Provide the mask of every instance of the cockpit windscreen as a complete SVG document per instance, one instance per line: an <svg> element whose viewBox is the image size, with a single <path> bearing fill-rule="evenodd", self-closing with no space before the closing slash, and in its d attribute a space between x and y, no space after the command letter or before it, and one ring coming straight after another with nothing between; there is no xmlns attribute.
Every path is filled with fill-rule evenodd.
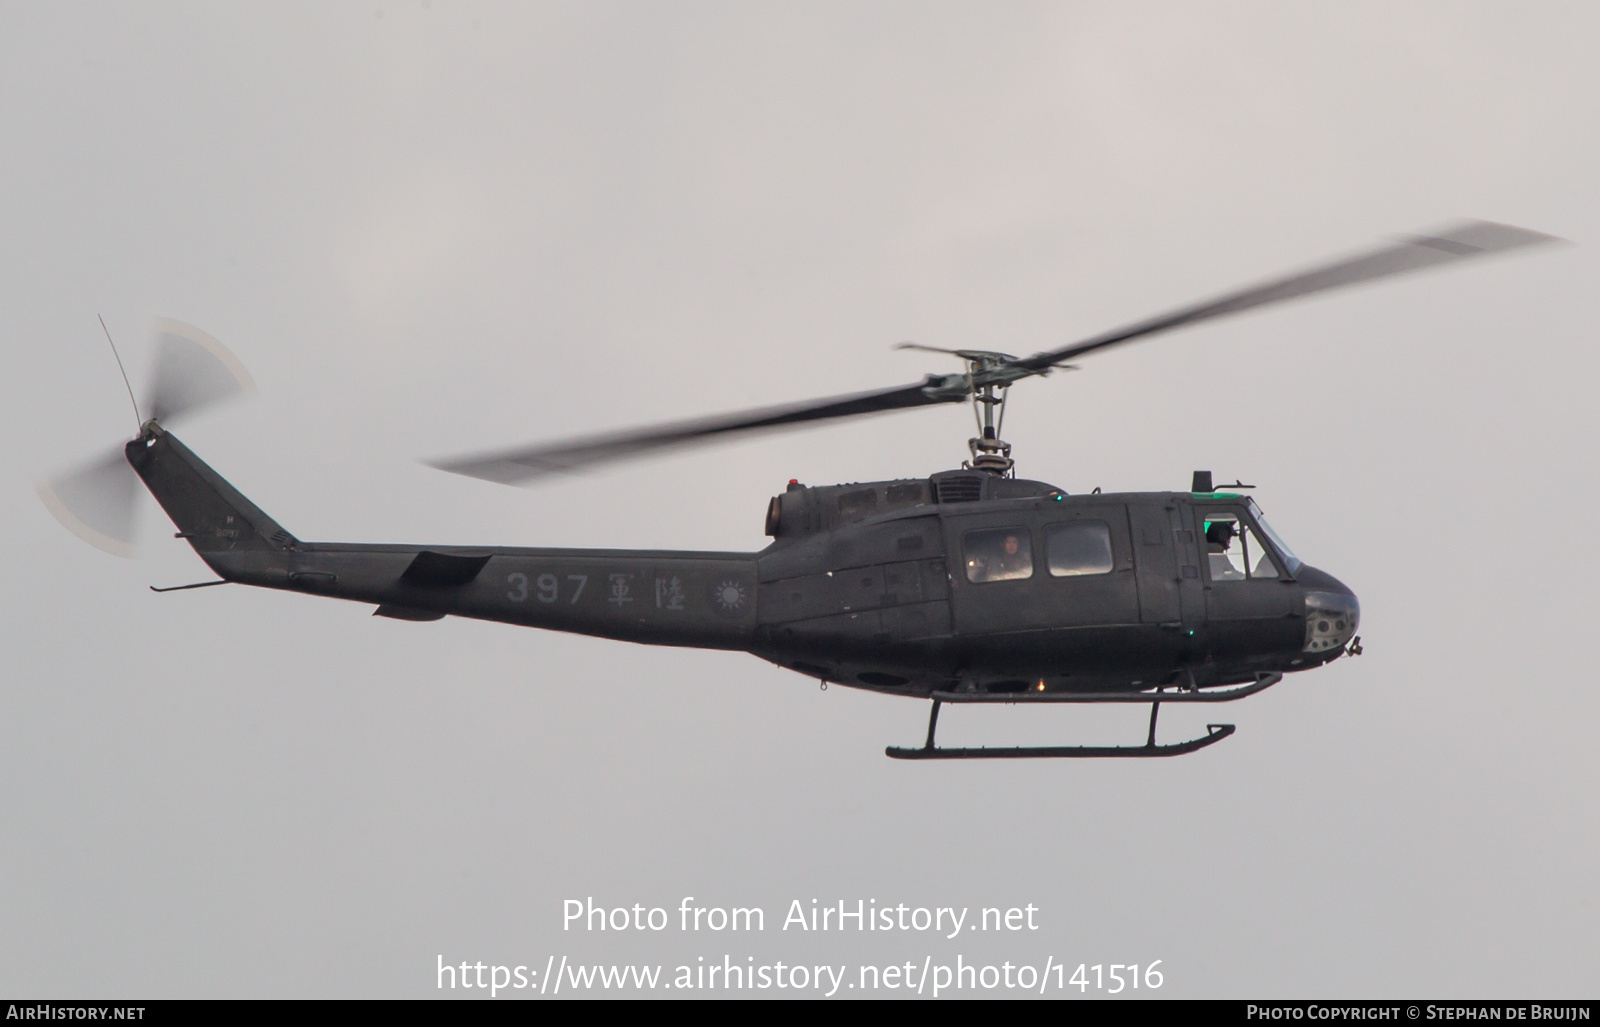
<svg viewBox="0 0 1600 1027"><path fill-rule="evenodd" d="M1257 524L1270 541L1284 561L1291 574L1296 573L1303 563L1285 543L1269 524L1258 505L1251 499L1247 499L1247 504L1252 515Z"/></svg>

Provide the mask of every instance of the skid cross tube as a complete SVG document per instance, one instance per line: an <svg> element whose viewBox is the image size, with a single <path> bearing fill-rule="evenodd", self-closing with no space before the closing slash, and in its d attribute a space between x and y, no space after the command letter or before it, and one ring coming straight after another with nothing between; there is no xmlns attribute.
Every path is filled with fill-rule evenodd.
<svg viewBox="0 0 1600 1027"><path fill-rule="evenodd" d="M1166 745L1156 745L1155 734L1160 706L1164 702L1217 702L1228 701L1259 692L1281 680L1281 673L1260 674L1253 684L1221 692L1085 693L1074 696L1013 695L977 698L967 693L934 693L925 744L920 748L887 747L885 753L889 758L915 760L1018 758L1145 758L1183 755L1214 744L1234 733L1236 726L1229 724L1208 724L1206 736ZM1147 739L1143 746L1069 746L990 748L938 748L935 743L938 715L943 702L1150 702L1151 710Z"/></svg>

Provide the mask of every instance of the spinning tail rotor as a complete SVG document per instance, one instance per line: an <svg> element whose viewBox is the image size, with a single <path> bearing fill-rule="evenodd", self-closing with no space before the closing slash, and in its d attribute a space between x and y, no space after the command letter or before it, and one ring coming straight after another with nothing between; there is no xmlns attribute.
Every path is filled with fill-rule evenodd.
<svg viewBox="0 0 1600 1027"><path fill-rule="evenodd" d="M152 437L158 428L229 399L256 392L254 381L241 362L216 339L190 324L164 318L155 320L155 360L142 403L128 387L142 438ZM69 472L36 482L35 488L47 509L68 529L95 546L120 557L133 557L138 493L143 489L120 444L109 452Z"/></svg>

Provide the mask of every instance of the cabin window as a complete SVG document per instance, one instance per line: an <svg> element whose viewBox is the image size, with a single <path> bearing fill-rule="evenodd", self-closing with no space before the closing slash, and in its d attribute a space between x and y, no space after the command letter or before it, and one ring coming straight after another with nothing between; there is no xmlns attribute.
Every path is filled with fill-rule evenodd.
<svg viewBox="0 0 1600 1027"><path fill-rule="evenodd" d="M1047 525L1044 530L1047 562L1050 575L1058 577L1103 574L1113 570L1115 562L1112 549L1109 525L1105 521L1085 520Z"/></svg>
<svg viewBox="0 0 1600 1027"><path fill-rule="evenodd" d="M1033 571L1031 537L1027 529L1018 526L970 531L962 537L967 579L974 583L1031 578Z"/></svg>
<svg viewBox="0 0 1600 1027"><path fill-rule="evenodd" d="M1279 572L1267 548L1251 525L1233 512L1208 512L1203 514L1203 532L1210 578L1214 581L1241 581L1249 579L1278 579Z"/></svg>

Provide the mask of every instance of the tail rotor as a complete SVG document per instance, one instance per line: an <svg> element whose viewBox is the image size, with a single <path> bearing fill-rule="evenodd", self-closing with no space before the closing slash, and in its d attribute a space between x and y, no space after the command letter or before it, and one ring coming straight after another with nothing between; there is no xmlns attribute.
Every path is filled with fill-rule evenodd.
<svg viewBox="0 0 1600 1027"><path fill-rule="evenodd" d="M156 355L151 381L142 406L145 416L167 426L186 415L238 396L256 394L255 383L244 365L215 338L193 326L170 319L159 318L155 321Z"/></svg>
<svg viewBox="0 0 1600 1027"><path fill-rule="evenodd" d="M241 395L253 395L256 390L254 381L241 362L215 338L190 324L163 318L155 320L155 360L142 403L134 399L136 417L141 417L140 438L150 435L153 425L164 425ZM142 484L121 447L63 474L36 482L35 489L48 510L66 528L98 548L122 558L136 555L135 536L138 497Z"/></svg>
<svg viewBox="0 0 1600 1027"><path fill-rule="evenodd" d="M135 518L140 481L119 447L86 465L57 477L36 482L35 489L48 510L63 526L94 546L119 557L130 558L136 555L135 536Z"/></svg>

